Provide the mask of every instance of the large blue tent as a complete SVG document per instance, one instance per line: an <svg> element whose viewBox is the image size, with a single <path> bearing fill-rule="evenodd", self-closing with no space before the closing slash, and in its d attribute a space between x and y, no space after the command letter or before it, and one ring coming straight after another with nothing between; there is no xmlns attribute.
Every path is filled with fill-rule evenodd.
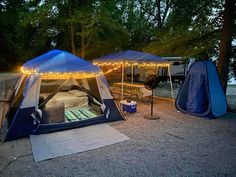
<svg viewBox="0 0 236 177"><path fill-rule="evenodd" d="M10 109L7 115L8 123L8 129L5 140L10 140L25 136L32 134L37 134L51 132L101 123L123 119L123 115L121 113L109 91L108 85L104 76L101 72L100 68L66 51L52 50L25 63L22 67L22 75L14 90L14 98L10 104Z"/></svg>
<svg viewBox="0 0 236 177"><path fill-rule="evenodd" d="M38 73L59 72L88 72L86 73L91 72L96 73L100 71L100 68L79 57L76 56L66 51L58 50L52 50L31 60L27 62L22 67L26 70L33 70Z"/></svg>
<svg viewBox="0 0 236 177"><path fill-rule="evenodd" d="M192 64L184 82L178 93L176 101L176 108L184 113L190 114L202 117L212 118L221 116L225 114L227 110L227 106L226 97L223 90L217 71L215 64L212 61L209 60L205 61L198 61Z"/></svg>

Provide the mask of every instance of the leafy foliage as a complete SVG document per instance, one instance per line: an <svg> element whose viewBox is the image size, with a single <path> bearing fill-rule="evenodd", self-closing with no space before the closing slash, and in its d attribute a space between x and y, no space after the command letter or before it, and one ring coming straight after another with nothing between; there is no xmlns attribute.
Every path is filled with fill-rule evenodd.
<svg viewBox="0 0 236 177"><path fill-rule="evenodd" d="M206 58L211 58L218 59L219 51L220 31L222 27L222 14L224 1L218 0L136 0L132 1L128 0L65 0L61 1L51 0L37 0L33 1L19 0L13 0L9 1L3 0L0 4L0 70L10 70L15 66L21 64L27 60L54 48L70 51L87 59L92 59L105 54L127 49L142 50L161 56L171 56L194 57L201 59ZM235 57L236 53L234 44L232 55L231 66L234 72L236 67ZM233 39L235 39L236 34L234 29Z"/></svg>
<svg viewBox="0 0 236 177"><path fill-rule="evenodd" d="M217 0L213 1L202 1L195 0L190 3L186 1L178 0L172 0L172 11L169 16L164 28L157 33L157 39L150 44L146 49L147 51L163 56L176 56L191 57L204 58L213 57L217 50L217 46L219 42L219 37L220 17L218 13L214 14L222 8L217 4ZM214 11L212 10L214 7Z"/></svg>

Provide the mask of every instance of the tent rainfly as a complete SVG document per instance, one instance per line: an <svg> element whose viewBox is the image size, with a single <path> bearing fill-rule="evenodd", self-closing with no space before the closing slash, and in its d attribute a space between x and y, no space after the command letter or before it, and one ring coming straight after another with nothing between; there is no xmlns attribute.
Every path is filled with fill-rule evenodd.
<svg viewBox="0 0 236 177"><path fill-rule="evenodd" d="M132 79L132 83L133 81L133 67L136 66L142 66L147 67L151 66L156 67L168 67L168 70L171 88L172 95L173 101L174 99L173 88L172 84L170 68L170 63L160 57L147 53L137 51L129 50L125 50L127 51L123 51L111 54L106 55L93 60L93 64L97 65L98 66L111 66L111 69L106 72L105 74L109 73L120 68L122 68L122 82L123 84L124 82L124 67L128 66L132 66L132 73L131 75ZM124 89L122 84L122 94Z"/></svg>
<svg viewBox="0 0 236 177"><path fill-rule="evenodd" d="M52 50L25 63L21 69L22 75L15 87L13 94L14 96L10 104L10 108L7 115L8 125L8 129L5 140L10 140L25 136L32 134L37 134L57 131L112 121L118 120L122 120L123 116L117 106L109 91L107 82L100 68L74 55L65 51L56 50Z"/></svg>

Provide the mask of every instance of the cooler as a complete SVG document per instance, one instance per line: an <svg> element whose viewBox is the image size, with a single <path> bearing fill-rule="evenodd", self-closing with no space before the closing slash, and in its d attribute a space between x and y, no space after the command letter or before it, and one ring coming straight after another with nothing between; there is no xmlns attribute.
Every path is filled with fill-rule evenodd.
<svg viewBox="0 0 236 177"><path fill-rule="evenodd" d="M121 103L120 104L122 111L124 111L129 113L133 113L137 112L137 103L134 101L123 100L119 102Z"/></svg>

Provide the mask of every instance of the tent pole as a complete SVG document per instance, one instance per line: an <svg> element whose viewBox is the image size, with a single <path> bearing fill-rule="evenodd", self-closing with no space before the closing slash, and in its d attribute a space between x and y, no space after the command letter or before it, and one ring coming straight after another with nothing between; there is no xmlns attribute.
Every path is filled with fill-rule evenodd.
<svg viewBox="0 0 236 177"><path fill-rule="evenodd" d="M133 83L133 80L134 68L132 63L132 68L131 79L131 83Z"/></svg>
<svg viewBox="0 0 236 177"><path fill-rule="evenodd" d="M160 67L156 66L156 74L159 78L159 68Z"/></svg>
<svg viewBox="0 0 236 177"><path fill-rule="evenodd" d="M122 61L122 85L121 92L122 90L121 99L122 101L123 99L124 85L124 63Z"/></svg>
<svg viewBox="0 0 236 177"><path fill-rule="evenodd" d="M170 82L171 91L173 103L174 107L175 105L174 98L174 94L173 89L172 80L170 68L170 65L168 65L168 70Z"/></svg>

